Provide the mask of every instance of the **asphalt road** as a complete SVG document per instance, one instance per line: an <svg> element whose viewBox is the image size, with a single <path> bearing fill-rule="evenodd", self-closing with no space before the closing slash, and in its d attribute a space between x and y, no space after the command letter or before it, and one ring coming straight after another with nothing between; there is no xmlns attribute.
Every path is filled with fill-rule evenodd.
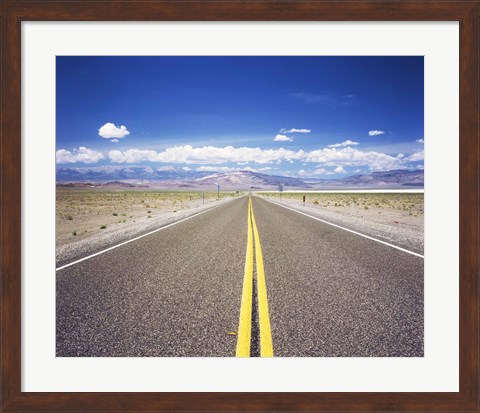
<svg viewBox="0 0 480 413"><path fill-rule="evenodd" d="M252 197L253 220L258 228L258 237L247 237L248 219L248 196L221 205L200 215L104 253L57 271L57 323L56 356L235 356L245 276L247 242L255 242L254 252L258 253L261 244L266 292L261 290L258 298L258 255L254 259L251 340L251 356L260 355L260 326L270 323L274 356L353 357L378 356L423 356L423 259L315 220L259 198ZM259 303L263 319L259 322ZM269 320L265 321L265 304Z"/></svg>

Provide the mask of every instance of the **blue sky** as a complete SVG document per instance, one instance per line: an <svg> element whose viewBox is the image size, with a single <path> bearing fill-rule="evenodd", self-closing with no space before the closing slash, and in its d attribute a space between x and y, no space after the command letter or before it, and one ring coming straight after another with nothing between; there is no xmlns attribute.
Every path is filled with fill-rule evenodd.
<svg viewBox="0 0 480 413"><path fill-rule="evenodd" d="M394 169L423 169L424 108L423 57L57 57L56 66L57 85L56 158L58 167L100 167L106 165L147 165L154 168L211 171L254 170L272 174L306 177L337 178L358 173Z"/></svg>

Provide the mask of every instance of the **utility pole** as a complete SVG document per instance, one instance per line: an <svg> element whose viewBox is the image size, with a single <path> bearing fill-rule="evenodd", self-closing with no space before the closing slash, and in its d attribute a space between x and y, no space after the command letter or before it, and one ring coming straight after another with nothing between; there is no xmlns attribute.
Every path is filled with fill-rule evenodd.
<svg viewBox="0 0 480 413"><path fill-rule="evenodd" d="M219 196L219 192L220 186L218 182L217 184L217 199L219 200L220 199Z"/></svg>

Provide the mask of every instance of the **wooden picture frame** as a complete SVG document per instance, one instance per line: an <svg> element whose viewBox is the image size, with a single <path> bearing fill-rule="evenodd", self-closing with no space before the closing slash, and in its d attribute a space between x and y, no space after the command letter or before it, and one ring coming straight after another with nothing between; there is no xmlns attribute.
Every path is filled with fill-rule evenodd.
<svg viewBox="0 0 480 413"><path fill-rule="evenodd" d="M3 0L1 12L1 256L2 297L1 316L2 412L33 411L81 411L85 412L130 411L146 412L189 411L417 411L479 412L479 185L480 171L479 126L480 116L479 93L479 0L375 1L305 0L200 1L72 0ZM460 380L458 393L31 393L21 391L21 125L21 21L265 21L460 21L460 304Z"/></svg>

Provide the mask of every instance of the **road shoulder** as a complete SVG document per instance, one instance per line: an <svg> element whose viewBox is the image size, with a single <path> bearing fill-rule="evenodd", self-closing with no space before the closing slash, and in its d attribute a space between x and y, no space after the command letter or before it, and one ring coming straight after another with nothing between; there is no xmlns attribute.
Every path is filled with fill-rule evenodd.
<svg viewBox="0 0 480 413"><path fill-rule="evenodd" d="M424 247L424 232L423 219L420 226L405 225L402 221L391 214L387 219L380 220L376 217L372 217L373 213L369 212L356 216L338 213L333 211L307 205L303 206L301 202L293 200L284 200L272 199L265 196L259 196L264 200L278 205L287 207L323 220L328 222L385 242L389 243L416 253L423 255Z"/></svg>

